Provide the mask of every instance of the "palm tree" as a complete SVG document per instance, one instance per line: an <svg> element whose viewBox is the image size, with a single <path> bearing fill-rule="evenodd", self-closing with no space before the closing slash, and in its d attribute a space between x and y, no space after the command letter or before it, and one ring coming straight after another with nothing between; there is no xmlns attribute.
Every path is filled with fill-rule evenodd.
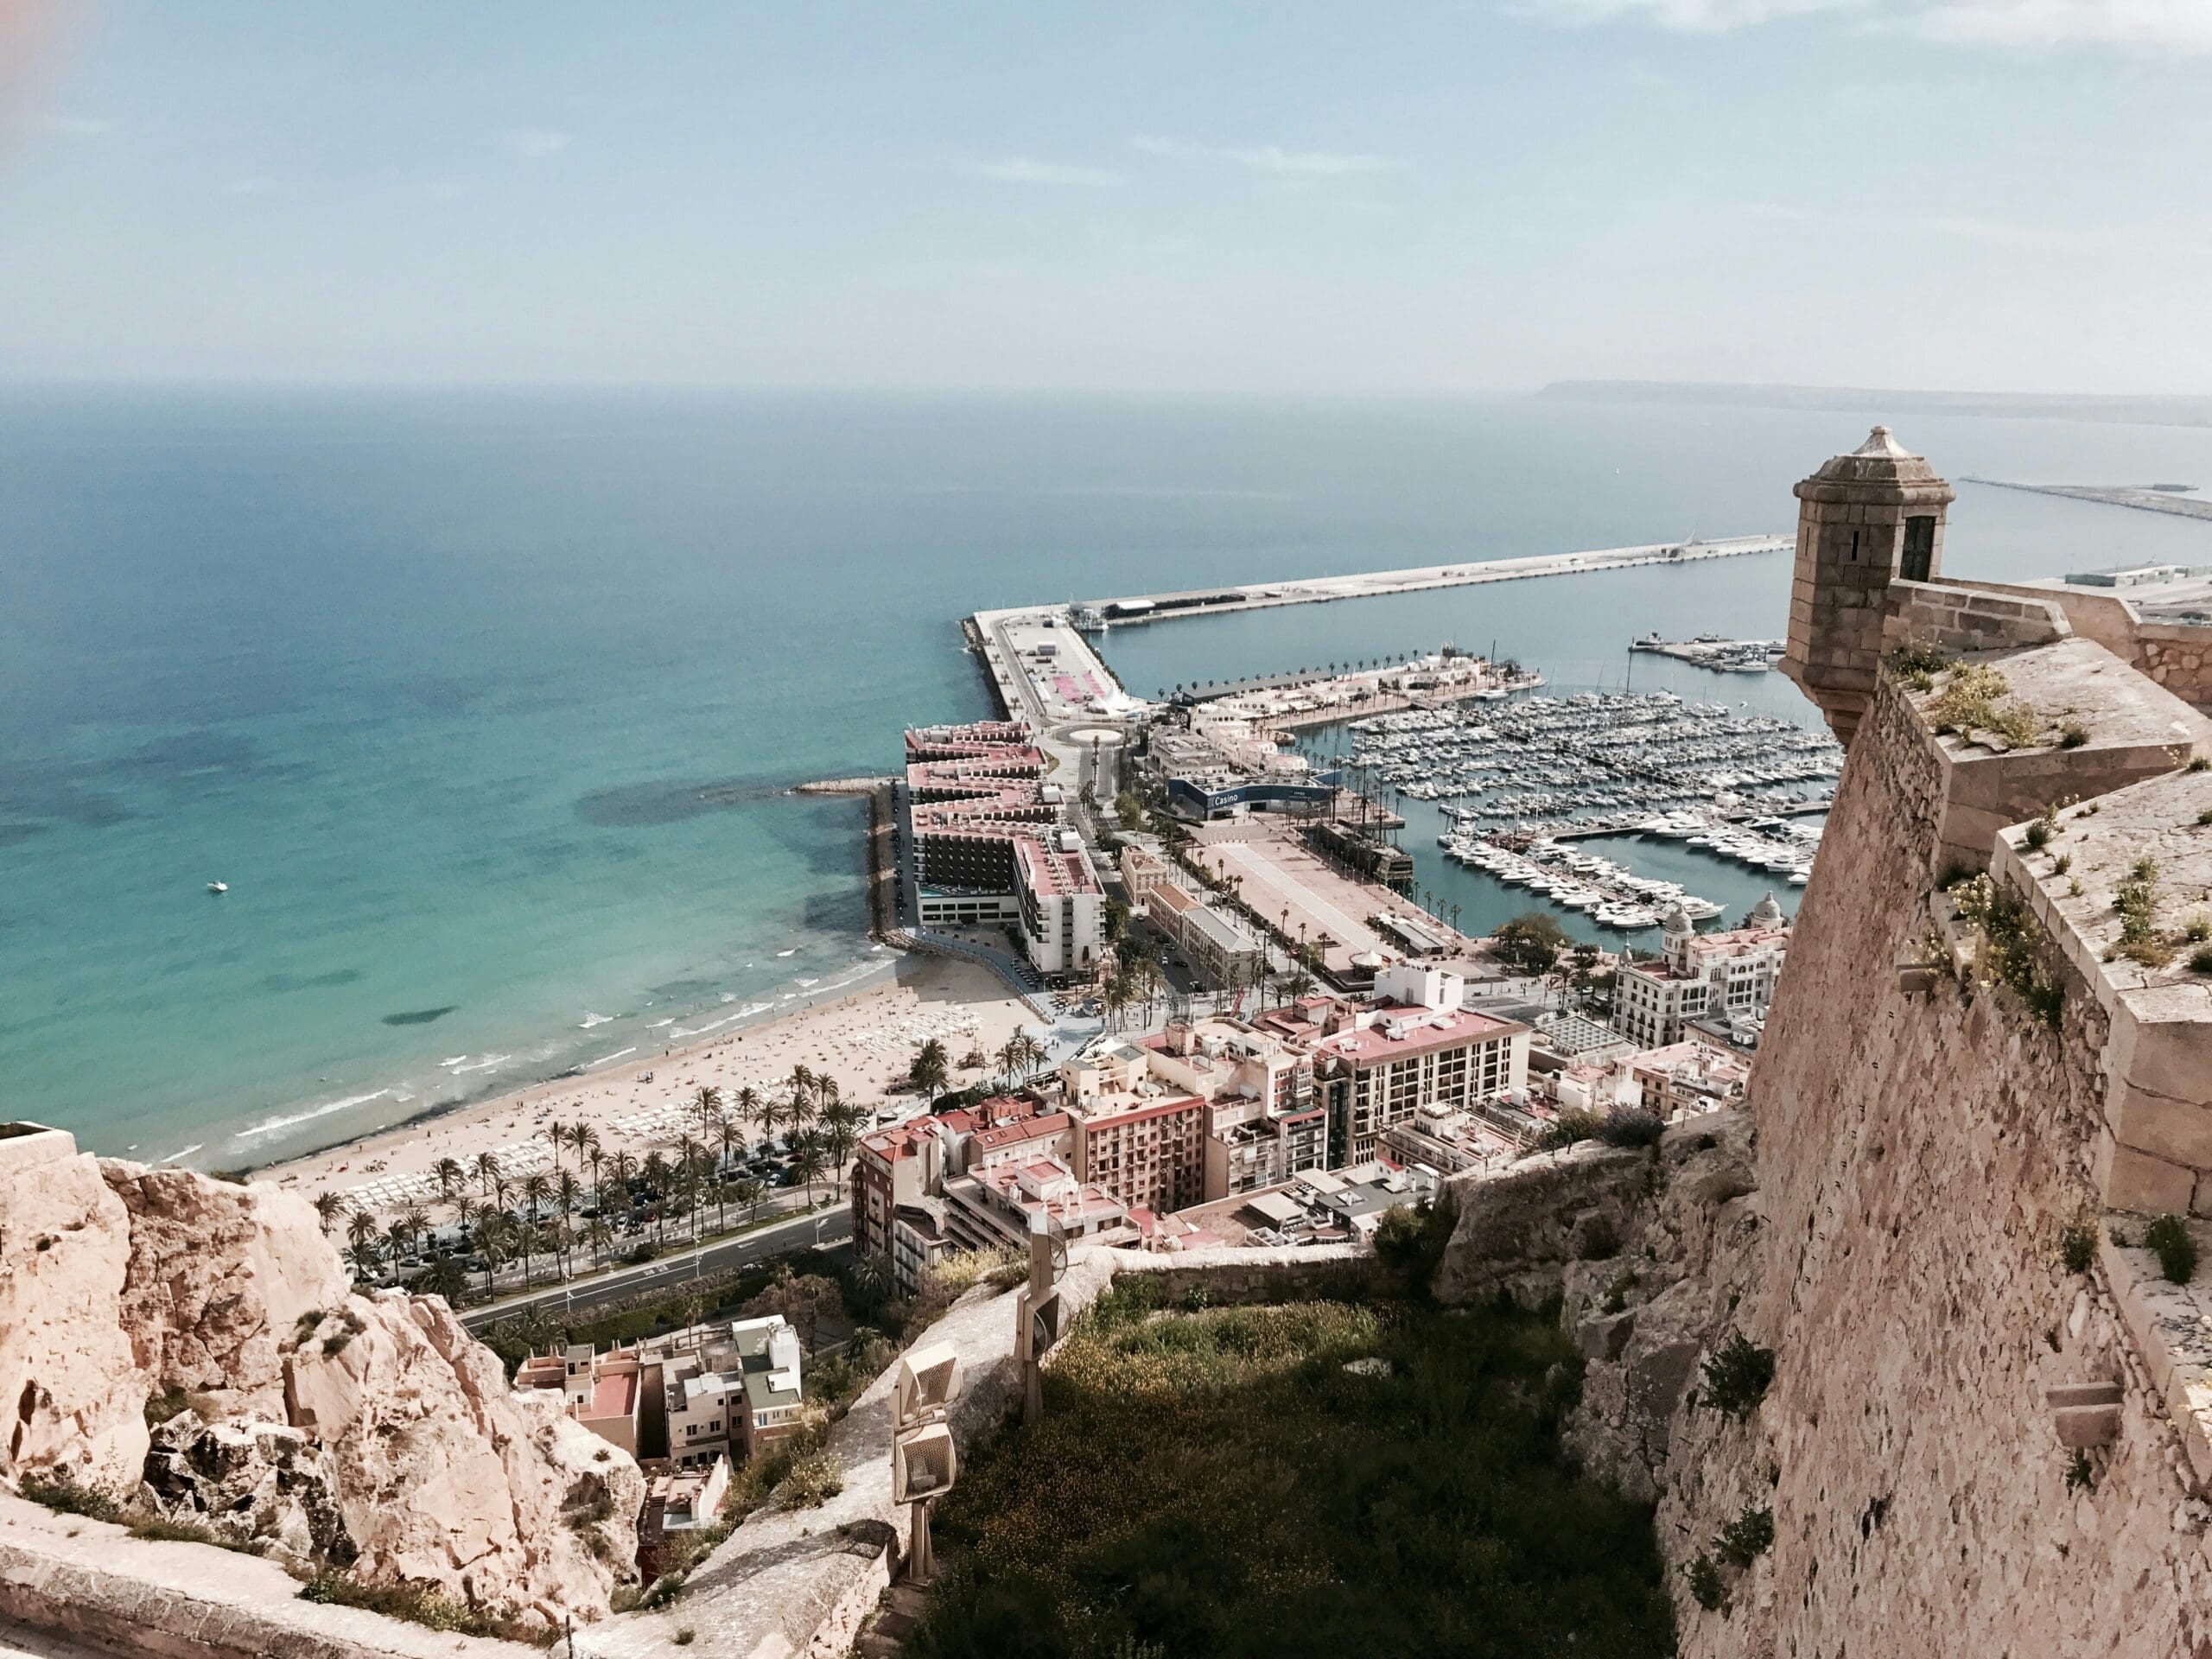
<svg viewBox="0 0 2212 1659"><path fill-rule="evenodd" d="M759 1090L749 1084L739 1088L733 1103L741 1122L750 1122L765 1128L762 1119L762 1102Z"/></svg>
<svg viewBox="0 0 2212 1659"><path fill-rule="evenodd" d="M912 1085L923 1090L932 1105L936 1096L950 1083L950 1063L946 1046L942 1040L931 1038L919 1045L910 1068L909 1079Z"/></svg>
<svg viewBox="0 0 2212 1659"><path fill-rule="evenodd" d="M465 1192L461 1192L452 1201L452 1223L461 1243L465 1245L475 1223L482 1212L481 1205Z"/></svg>
<svg viewBox="0 0 2212 1659"><path fill-rule="evenodd" d="M582 1183L573 1170L561 1170L554 1184L553 1198L558 1217L558 1224L563 1237L566 1237L569 1221L581 1204L582 1194ZM563 1256L563 1277L568 1276L565 1249Z"/></svg>
<svg viewBox="0 0 2212 1659"><path fill-rule="evenodd" d="M345 1198L335 1191L327 1190L317 1193L313 1201L313 1205L325 1230L328 1230L345 1208Z"/></svg>
<svg viewBox="0 0 2212 1659"><path fill-rule="evenodd" d="M459 1265L450 1256L440 1255L435 1258L410 1280L409 1287L414 1294L440 1296L451 1304L457 1300L467 1285Z"/></svg>
<svg viewBox="0 0 2212 1659"><path fill-rule="evenodd" d="M357 1247L367 1243L372 1243L378 1236L378 1224L372 1213L365 1208L356 1208L348 1217L346 1230L349 1243Z"/></svg>
<svg viewBox="0 0 2212 1659"><path fill-rule="evenodd" d="M487 1299L493 1293L496 1269L510 1256L508 1243L512 1224L504 1211L488 1210L480 1214L471 1240L476 1253L484 1263L486 1276L485 1290Z"/></svg>
<svg viewBox="0 0 2212 1659"><path fill-rule="evenodd" d="M520 1184L519 1193L523 1220L527 1224L535 1224L541 1219L551 1199L553 1186L552 1179L543 1171L531 1171Z"/></svg>
<svg viewBox="0 0 2212 1659"><path fill-rule="evenodd" d="M543 1132L553 1148L556 1169L559 1167L560 1156L569 1144L569 1130L567 1126L557 1120L551 1120Z"/></svg>
<svg viewBox="0 0 2212 1659"><path fill-rule="evenodd" d="M664 1244L665 1197L670 1186L670 1172L668 1161L663 1154L656 1150L645 1155L639 1172L645 1183L654 1205L657 1241Z"/></svg>
<svg viewBox="0 0 2212 1659"><path fill-rule="evenodd" d="M356 1281L374 1281L380 1263L380 1250L372 1233L369 1237L357 1240L348 1246L347 1254L353 1262Z"/></svg>
<svg viewBox="0 0 2212 1659"><path fill-rule="evenodd" d="M827 1154L819 1132L810 1129L801 1132L796 1141L793 1154L793 1171L806 1183L808 1207L811 1209L814 1182L824 1173L827 1163Z"/></svg>
<svg viewBox="0 0 2212 1659"><path fill-rule="evenodd" d="M690 1205L694 1219L694 1236L696 1239L697 1205L696 1201L699 1183L699 1170L704 1156L703 1147L688 1135L679 1137L671 1176L676 1186L690 1202Z"/></svg>
<svg viewBox="0 0 2212 1659"><path fill-rule="evenodd" d="M487 1149L480 1153L473 1162L473 1171L486 1195L491 1195L503 1173L499 1158L494 1152Z"/></svg>
<svg viewBox="0 0 2212 1659"><path fill-rule="evenodd" d="M737 1125L727 1111L715 1114L715 1139L721 1149L721 1156L715 1162L715 1225L718 1228L728 1225L729 1217L724 1207L729 1193L730 1147L738 1141Z"/></svg>
<svg viewBox="0 0 2212 1659"><path fill-rule="evenodd" d="M766 1190L765 1182L756 1176L747 1173L740 1177L733 1185L734 1194L740 1204L748 1208L751 1219L757 1222L759 1205Z"/></svg>
<svg viewBox="0 0 2212 1659"><path fill-rule="evenodd" d="M721 1090L714 1085L702 1085L696 1090L694 1100L694 1105L698 1113L702 1140L708 1135L712 1117L720 1105Z"/></svg>
<svg viewBox="0 0 2212 1659"><path fill-rule="evenodd" d="M859 1126L865 1115L857 1104L838 1102L826 1113L818 1135L835 1183L833 1191L836 1198L842 1198L842 1177L848 1160L851 1158L858 1138Z"/></svg>
<svg viewBox="0 0 2212 1659"><path fill-rule="evenodd" d="M449 1201L466 1181L467 1172L458 1160L449 1155L438 1160L433 1173L438 1183L441 1200Z"/></svg>
<svg viewBox="0 0 2212 1659"><path fill-rule="evenodd" d="M594 1268L604 1261L604 1253L613 1239L613 1230L602 1215L592 1217L582 1231L582 1238L592 1249Z"/></svg>
<svg viewBox="0 0 2212 1659"><path fill-rule="evenodd" d="M626 1213L630 1206L630 1183L635 1175L637 1167L636 1160L631 1154L619 1150L605 1159L607 1173L620 1192L622 1209ZM604 1213L605 1206L602 1201L601 1207Z"/></svg>
<svg viewBox="0 0 2212 1659"><path fill-rule="evenodd" d="M595 1130L588 1125L579 1124L574 1133L573 1141L581 1159L588 1161L592 1170L594 1207L603 1209L600 1178L602 1154L601 1140Z"/></svg>
<svg viewBox="0 0 2212 1659"><path fill-rule="evenodd" d="M427 1218L418 1211L410 1209L397 1217L386 1227L386 1237L391 1248L391 1254L395 1263L414 1253L414 1247L427 1225Z"/></svg>

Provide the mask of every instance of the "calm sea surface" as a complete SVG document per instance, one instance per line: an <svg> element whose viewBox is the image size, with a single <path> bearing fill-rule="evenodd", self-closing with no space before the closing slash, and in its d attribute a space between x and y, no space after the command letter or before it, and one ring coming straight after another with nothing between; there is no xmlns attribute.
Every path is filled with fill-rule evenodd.
<svg viewBox="0 0 2212 1659"><path fill-rule="evenodd" d="M264 1159L738 1019L868 971L855 804L789 798L794 782L892 766L902 722L975 716L988 707L956 622L978 606L1789 528L1789 485L1877 417L1496 400L1377 402L123 391L0 393L0 1114L60 1122L96 1148L217 1166ZM1108 653L1133 690L1455 642L1531 662L1560 688L1620 683L1633 634L1783 632L1786 556L1309 607L1116 631ZM2013 578L2151 556L2212 563L2212 526L1963 486L1946 550L1953 572ZM2143 428L1928 418L1901 433L1947 472L2082 481L2212 480L2212 434ZM1786 681L1714 676L1641 658L1634 683L1808 718ZM1442 865L1417 825L1422 867L1473 923L1521 908L1480 877ZM1764 882L1675 849L1710 897L1747 904Z"/></svg>

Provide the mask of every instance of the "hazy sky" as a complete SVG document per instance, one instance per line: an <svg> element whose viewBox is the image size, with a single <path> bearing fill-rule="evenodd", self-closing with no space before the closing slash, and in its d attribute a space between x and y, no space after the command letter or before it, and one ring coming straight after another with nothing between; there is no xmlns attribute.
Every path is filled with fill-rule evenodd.
<svg viewBox="0 0 2212 1659"><path fill-rule="evenodd" d="M2112 392L2212 391L2212 0L1462 0L1461 4L1135 3L565 4L473 0L71 5L0 0L0 376L1335 390L1511 388L1592 375Z"/></svg>

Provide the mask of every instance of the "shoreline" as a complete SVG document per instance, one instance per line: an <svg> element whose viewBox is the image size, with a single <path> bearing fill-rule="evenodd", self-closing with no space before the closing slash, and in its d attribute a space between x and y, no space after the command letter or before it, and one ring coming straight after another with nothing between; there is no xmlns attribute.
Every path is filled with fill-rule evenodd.
<svg viewBox="0 0 2212 1659"><path fill-rule="evenodd" d="M584 1068L575 1068L483 1096L434 1102L412 1114L353 1134L334 1132L332 1138L315 1145L289 1148L267 1160L242 1162L227 1167L250 1179L327 1155L384 1135L398 1135L410 1129L428 1127L455 1115L493 1109L533 1091L582 1084L617 1075L616 1071L591 1070L588 1063ZM792 1005L769 1003L733 1021L727 1034L770 1025L864 993L872 981L894 970L901 957L887 956L863 963L854 977L825 991L793 993ZM661 1051L660 1058L671 1061L713 1046L715 1038L703 1038Z"/></svg>
<svg viewBox="0 0 2212 1659"><path fill-rule="evenodd" d="M897 952L886 957L885 970L686 1045L586 1075L544 1080L475 1102L441 1106L397 1122L251 1169L250 1179L311 1196L327 1188L341 1192L353 1208L384 1215L438 1203L434 1168L451 1156L469 1169L466 1190L477 1192L474 1160L487 1151L498 1159L504 1174L515 1179L556 1161L543 1132L551 1122L590 1124L601 1138L603 1153L641 1156L696 1128L696 1096L702 1087L720 1088L727 1109L740 1087L753 1086L765 1097L779 1097L795 1065L836 1078L843 1098L874 1108L903 1077L916 1045L933 1035L945 1041L956 1062L973 1046L990 1054L1017 1028L1034 1028L1037 1014L987 968L956 958ZM756 1120L745 1124L748 1144L765 1134Z"/></svg>

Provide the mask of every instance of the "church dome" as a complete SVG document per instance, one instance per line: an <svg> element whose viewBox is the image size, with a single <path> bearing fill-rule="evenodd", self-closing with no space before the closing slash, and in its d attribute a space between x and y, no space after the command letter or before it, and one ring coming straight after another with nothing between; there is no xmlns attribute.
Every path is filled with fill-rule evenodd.
<svg viewBox="0 0 2212 1659"><path fill-rule="evenodd" d="M1762 929L1779 927L1784 924L1785 918L1772 893L1769 891L1749 913L1746 918L1747 925Z"/></svg>

